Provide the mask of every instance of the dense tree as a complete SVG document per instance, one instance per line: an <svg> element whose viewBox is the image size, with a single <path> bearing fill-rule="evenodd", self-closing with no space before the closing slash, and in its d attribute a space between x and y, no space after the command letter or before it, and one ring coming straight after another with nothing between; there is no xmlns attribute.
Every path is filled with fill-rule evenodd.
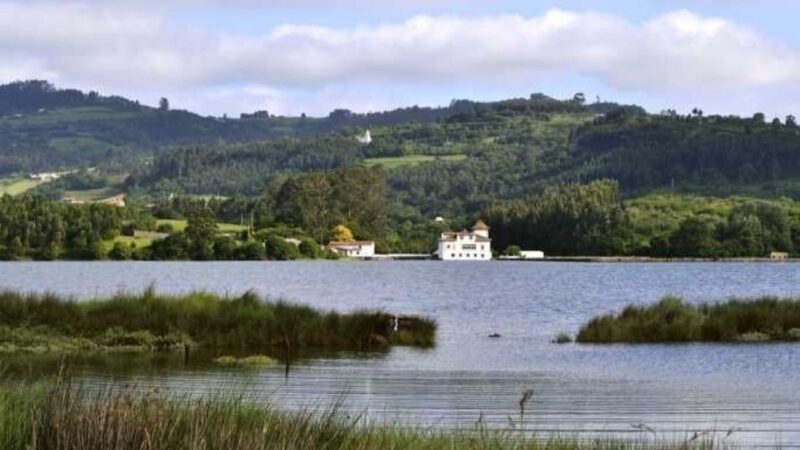
<svg viewBox="0 0 800 450"><path fill-rule="evenodd" d="M549 254L566 255L595 255L623 253L624 216L616 182L599 181L583 186L574 184L547 189L540 195L491 207L482 213L484 220L492 227L495 248L504 248L514 244L524 248L542 250Z"/></svg>
<svg viewBox="0 0 800 450"><path fill-rule="evenodd" d="M0 256L9 259L56 259L64 257L77 258L97 258L101 253L101 241L113 238L119 234L124 220L131 220L136 214L126 209L97 204L71 205L52 201L40 196L27 196L15 197L5 196L0 198Z"/></svg>
<svg viewBox="0 0 800 450"><path fill-rule="evenodd" d="M194 211L188 218L188 222L185 232L185 236L188 242L188 254L191 259L200 260L207 260L214 259L215 255L215 241L217 233L217 229L216 220L213 215L209 210L204 208Z"/></svg>
<svg viewBox="0 0 800 450"><path fill-rule="evenodd" d="M386 200L384 174L380 168L356 167L335 171L317 173L289 179L283 185L274 199L274 208L277 221L287 225L303 228L319 242L325 241L334 225L342 225L348 227L356 237L364 239L378 239L383 236L386 219Z"/></svg>
<svg viewBox="0 0 800 450"><path fill-rule="evenodd" d="M119 260L119 261L131 259L133 253L130 246L122 242L116 242L110 251L108 257L113 260Z"/></svg>
<svg viewBox="0 0 800 450"><path fill-rule="evenodd" d="M683 222L678 230L669 237L669 248L661 253L665 253L657 256L692 257L710 257L719 256L720 252L720 245L716 235L716 229L713 222L697 217L691 217Z"/></svg>
<svg viewBox="0 0 800 450"><path fill-rule="evenodd" d="M275 235L270 235L265 242L265 252L268 259L282 261L300 259L300 253L297 247L293 244L288 242L284 239Z"/></svg>

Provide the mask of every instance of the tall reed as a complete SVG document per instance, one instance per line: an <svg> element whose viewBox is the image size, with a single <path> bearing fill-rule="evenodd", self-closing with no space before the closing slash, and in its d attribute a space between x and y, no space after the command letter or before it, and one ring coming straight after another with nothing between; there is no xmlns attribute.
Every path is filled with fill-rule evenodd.
<svg viewBox="0 0 800 450"><path fill-rule="evenodd" d="M413 428L370 422L363 417L347 415L334 407L322 412L283 412L268 405L247 404L240 399L210 399L166 398L159 393L136 395L114 390L94 393L61 382L0 387L0 448L11 450L254 450L303 449L336 450L453 449L496 450L697 450L725 448L724 441L716 441L712 438L696 439L658 440L653 438L625 440L608 439L546 438L541 439L512 430L492 430L478 423L473 428L454 430Z"/></svg>
<svg viewBox="0 0 800 450"><path fill-rule="evenodd" d="M229 299L203 292L171 296L157 294L152 288L138 295L120 293L106 299L79 302L49 294L22 294L14 292L0 292L0 325L14 333L0 333L0 347L4 335L8 340L23 337L22 331L39 335L86 339L100 347L140 347L158 349L195 344L212 348L236 348L280 351L288 347L293 351L309 348L367 350L396 345L432 346L435 342L436 322L425 317L406 317L399 321L400 327L394 330L394 315L379 311L359 311L345 314L329 311L319 311L308 306L269 301L249 292Z"/></svg>
<svg viewBox="0 0 800 450"><path fill-rule="evenodd" d="M601 316L593 319L582 327L577 337L577 342L592 343L614 343L683 342L701 341L708 342L800 341L800 299L784 299L765 297L754 300L735 299L722 303L691 305L676 297L666 297L653 306L628 306L621 313Z"/></svg>

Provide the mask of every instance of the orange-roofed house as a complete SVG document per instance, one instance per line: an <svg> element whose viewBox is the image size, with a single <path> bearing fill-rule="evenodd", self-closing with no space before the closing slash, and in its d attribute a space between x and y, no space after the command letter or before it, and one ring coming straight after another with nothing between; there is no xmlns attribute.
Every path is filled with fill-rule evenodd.
<svg viewBox="0 0 800 450"><path fill-rule="evenodd" d="M337 242L335 241L328 244L327 248L332 251L343 257L362 258L375 256L375 241L353 241Z"/></svg>

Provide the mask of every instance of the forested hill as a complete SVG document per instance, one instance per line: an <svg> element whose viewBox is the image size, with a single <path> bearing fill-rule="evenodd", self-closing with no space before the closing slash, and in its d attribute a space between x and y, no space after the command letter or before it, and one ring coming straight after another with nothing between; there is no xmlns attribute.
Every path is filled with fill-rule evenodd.
<svg viewBox="0 0 800 450"><path fill-rule="evenodd" d="M761 114L748 118L712 116L705 117L698 111L685 117L672 113L653 115L630 114L621 110L577 128L573 135L569 160L561 167L559 176L563 179L586 180L609 178L619 181L621 187L627 194L650 191L658 188L718 194L737 193L754 193L800 197L795 181L800 180L800 130L793 116L766 122Z"/></svg>
<svg viewBox="0 0 800 450"><path fill-rule="evenodd" d="M243 113L238 118L205 117L186 111L170 109L169 100L164 98L156 108L117 96L105 96L93 91L87 93L72 89L60 89L45 81L33 80L0 85L0 176L30 171L69 169L99 165L101 169L125 172L142 165L142 161L174 147L228 143L241 143L288 137L304 138L329 134L346 127L362 128L413 123L423 124L480 114L483 110L529 108L529 101L519 100L485 104L464 100L454 101L448 106L439 108L411 107L378 113L358 114L345 109L336 109L324 118L275 116L266 111ZM562 102L539 95L536 102L540 110L566 108ZM614 104L597 104L588 108L597 113L603 113L616 108Z"/></svg>
<svg viewBox="0 0 800 450"><path fill-rule="evenodd" d="M623 197L667 190L719 195L736 194L800 197L800 131L793 117L767 122L761 113L749 118L706 116L699 110L685 116L670 112L649 115L642 108L611 103L587 103L581 93L562 101L542 95L485 103L459 99L441 108L410 107L381 113L357 114L339 108L324 118L274 116L265 111L244 114L239 118L214 118L171 109L166 99L156 108L118 97L58 89L40 80L0 86L0 177L31 170L97 167L96 175L118 174L113 191L156 200L175 194L240 196L257 196L289 176L355 166L383 166L394 216L415 219L439 215L458 217L473 215L498 202L523 198L542 192L548 186L602 179L616 179ZM57 190L74 191L76 182L47 185L54 197ZM369 128L373 141L362 145L355 138ZM91 185L98 189L107 182L93 178Z"/></svg>
<svg viewBox="0 0 800 450"><path fill-rule="evenodd" d="M671 114L650 115L637 108L619 107L603 115L573 101L552 103L533 99L478 106L440 122L402 124L372 128L373 142L365 146L356 142L354 129L344 128L335 134L308 140L284 139L237 145L220 145L176 149L156 158L155 163L129 178L129 188L158 197L171 193L236 195L262 193L271 180L300 173L359 165L382 165L387 171L387 183L398 211L415 216L474 214L495 202L523 198L540 192L547 186L604 179L619 180L620 192L626 197L662 190L720 195L741 194L800 197L800 130L792 118L767 124L760 115L753 118L686 116Z"/></svg>

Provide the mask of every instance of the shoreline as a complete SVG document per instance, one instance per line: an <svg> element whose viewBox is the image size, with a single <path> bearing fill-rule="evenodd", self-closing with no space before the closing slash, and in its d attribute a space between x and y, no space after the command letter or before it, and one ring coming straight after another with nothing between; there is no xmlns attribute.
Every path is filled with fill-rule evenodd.
<svg viewBox="0 0 800 450"><path fill-rule="evenodd" d="M525 259L497 258L498 261L550 262L572 262L595 263L712 263L791 263L800 262L800 259L785 259L779 260L766 257L741 257L719 258L686 257L676 258L649 257L637 256L580 256L566 257L546 257L542 259Z"/></svg>
<svg viewBox="0 0 800 450"><path fill-rule="evenodd" d="M498 261L503 262L532 262L537 263L550 262L579 263L765 263L782 264L800 263L800 258L778 259L772 259L768 257L734 257L714 258L692 257L669 258L640 256L547 256L543 258L535 258L499 257L486 261L441 261L433 256L425 255L376 255L367 257L342 258L334 260L326 259L267 260L193 260L179 259L157 260L140 260L78 259L39 260L35 259L15 260L0 260L0 264L9 263L141 263L240 263L244 262L255 263L276 263L321 262L330 263L345 262L383 262L406 261L460 262L475 263Z"/></svg>

